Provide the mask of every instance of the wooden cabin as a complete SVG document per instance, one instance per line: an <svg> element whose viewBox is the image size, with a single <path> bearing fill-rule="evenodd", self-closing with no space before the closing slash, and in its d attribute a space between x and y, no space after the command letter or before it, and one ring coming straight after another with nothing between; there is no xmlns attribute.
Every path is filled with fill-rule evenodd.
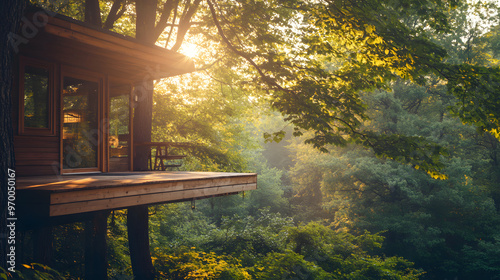
<svg viewBox="0 0 500 280"><path fill-rule="evenodd" d="M17 85L13 91L14 137L16 160L17 190L20 207L27 216L52 217L162 203L238 193L256 188L256 174L217 173L166 171L150 171L134 172L133 160L135 153L133 118L135 105L140 101L143 93L138 89L145 81L178 75L194 71L194 62L184 55L153 45L144 45L131 38L107 31L94 28L64 16L52 15L40 11L26 16L36 30L30 30L32 35L19 45Z"/></svg>
<svg viewBox="0 0 500 280"><path fill-rule="evenodd" d="M144 81L187 73L194 70L194 63L184 55L155 46L149 46L138 43L133 39L110 32L89 27L80 22L60 16L52 17L45 16L48 21L26 44L20 45L18 87L14 94L14 115L16 162L18 174L29 176L91 172L132 171L133 144L131 136L133 132L132 122L134 103L140 101L142 91L138 90L134 91L134 86L141 86ZM33 15L27 19L38 17Z"/></svg>
<svg viewBox="0 0 500 280"><path fill-rule="evenodd" d="M35 229L35 262L47 263L50 258L51 225L82 220L92 221L93 225L88 228L90 239L86 248L86 279L106 279L106 261L105 252L107 216L114 209L129 209L129 233L134 232L129 238L131 246L130 251L134 276L146 271L143 260L149 257L147 211L148 205L191 200L238 193L256 188L257 174L248 173L196 172L164 171L166 165L161 164L162 171L135 171L133 158L138 156L136 147L141 147L151 155L150 149L156 149L155 166L158 159L181 159L181 155L168 155L166 148L177 143L134 143L134 132L133 121L135 110L146 92L140 88L146 81L194 72L194 62L185 56L154 45L145 45L133 39L104 30L97 29L69 18L41 10L26 15L21 32L17 38L18 65L13 94L13 113L14 141L16 160L16 212L20 228Z"/></svg>

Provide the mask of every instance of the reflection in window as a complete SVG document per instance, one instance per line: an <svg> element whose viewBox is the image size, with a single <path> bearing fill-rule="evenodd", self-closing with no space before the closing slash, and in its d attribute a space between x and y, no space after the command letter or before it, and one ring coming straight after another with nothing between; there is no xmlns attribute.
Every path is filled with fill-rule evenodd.
<svg viewBox="0 0 500 280"><path fill-rule="evenodd" d="M64 117L64 123L78 123L82 121L80 114L76 113L69 112L65 112Z"/></svg>
<svg viewBox="0 0 500 280"><path fill-rule="evenodd" d="M130 129L129 125L130 115L129 99L131 90L129 85L110 83L110 95L109 142L110 159L109 164L109 169L111 172L120 171L129 171L130 137Z"/></svg>
<svg viewBox="0 0 500 280"><path fill-rule="evenodd" d="M24 127L35 128L49 128L49 71L46 69L26 65L24 75Z"/></svg>
<svg viewBox="0 0 500 280"><path fill-rule="evenodd" d="M124 150L120 152L113 150L117 153L111 156L127 156L129 152L125 149L128 148L129 128L129 95L120 95L118 96L112 96L110 100L110 121L109 119L110 127L110 148Z"/></svg>
<svg viewBox="0 0 500 280"><path fill-rule="evenodd" d="M90 81L68 77L64 77L63 86L63 169L88 168L96 168L97 166L99 133L98 135L98 82Z"/></svg>

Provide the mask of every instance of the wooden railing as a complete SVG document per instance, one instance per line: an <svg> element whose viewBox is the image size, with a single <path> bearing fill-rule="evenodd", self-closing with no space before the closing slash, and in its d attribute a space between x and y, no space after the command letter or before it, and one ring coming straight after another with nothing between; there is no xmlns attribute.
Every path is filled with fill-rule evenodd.
<svg viewBox="0 0 500 280"><path fill-rule="evenodd" d="M186 155L171 154L171 148L183 148L191 146L191 143L175 142L139 142L134 144L134 146L138 146L147 147L149 152L148 157L150 170L161 170L165 172L166 168L179 167L182 165L182 161L179 161L186 157ZM177 163L170 163L174 161Z"/></svg>

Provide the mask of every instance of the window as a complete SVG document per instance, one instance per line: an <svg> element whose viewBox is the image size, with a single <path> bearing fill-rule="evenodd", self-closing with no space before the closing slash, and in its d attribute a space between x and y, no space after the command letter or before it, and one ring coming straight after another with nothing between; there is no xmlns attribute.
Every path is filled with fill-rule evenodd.
<svg viewBox="0 0 500 280"><path fill-rule="evenodd" d="M20 134L31 135L55 135L54 115L53 84L53 67L50 63L26 58L21 58L20 65L20 97L19 130Z"/></svg>
<svg viewBox="0 0 500 280"><path fill-rule="evenodd" d="M131 85L125 84L110 82L109 89L110 100L109 104L109 172L124 171L130 171L131 158L130 157L131 152L130 141L130 103Z"/></svg>

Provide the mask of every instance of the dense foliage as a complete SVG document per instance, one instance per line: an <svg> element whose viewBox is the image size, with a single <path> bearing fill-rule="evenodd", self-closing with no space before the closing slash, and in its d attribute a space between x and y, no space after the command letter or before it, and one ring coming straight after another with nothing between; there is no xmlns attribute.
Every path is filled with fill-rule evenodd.
<svg viewBox="0 0 500 280"><path fill-rule="evenodd" d="M364 1L240 1L177 1L177 9L187 11L192 3L201 4L183 46L193 47L200 72L156 82L153 109L153 141L188 141L198 144L189 150L182 170L244 172L250 171L259 173L258 190L241 195L150 207L150 243L158 279L500 279L500 169L498 59L500 42L497 7L491 3L429 0ZM108 253L110 279L132 279L127 240L125 211L115 211L109 216ZM82 224L57 227L55 267L68 279L82 275L82 243ZM121 2L123 13L109 29L134 36L134 5L128 1L100 1L103 16L111 12L114 3ZM36 273L40 279L60 279L63 275L34 264L24 267L13 279L29 278ZM78 2L69 1L58 7L46 6L77 18L82 9ZM175 48L173 27L159 35L159 44ZM173 23L180 23L180 15Z"/></svg>

